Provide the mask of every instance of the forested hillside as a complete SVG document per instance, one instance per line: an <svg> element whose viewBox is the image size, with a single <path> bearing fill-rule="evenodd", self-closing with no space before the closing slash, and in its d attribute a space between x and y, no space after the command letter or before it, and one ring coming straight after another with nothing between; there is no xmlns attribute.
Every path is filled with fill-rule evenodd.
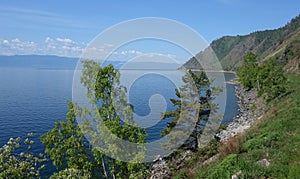
<svg viewBox="0 0 300 179"><path fill-rule="evenodd" d="M251 52L257 55L258 61L263 61L270 58L275 58L280 62L286 65L286 71L299 73L300 47L300 15L295 18L291 20L288 24L283 27L273 30L258 31L244 36L225 36L212 42L210 46L214 51L216 55L220 61L224 70L236 70L242 63L242 59L247 53ZM189 61L184 64L184 67L191 69L197 69L202 68L198 62L195 58L191 58ZM205 53L210 53L208 47L207 49L197 54L196 57L201 60Z"/></svg>

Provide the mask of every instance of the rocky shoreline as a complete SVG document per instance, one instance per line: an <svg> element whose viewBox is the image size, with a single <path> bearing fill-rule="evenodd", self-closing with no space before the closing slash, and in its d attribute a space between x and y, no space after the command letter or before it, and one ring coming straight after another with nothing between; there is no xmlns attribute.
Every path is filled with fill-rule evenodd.
<svg viewBox="0 0 300 179"><path fill-rule="evenodd" d="M263 99L257 97L257 91L253 89L249 91L243 88L242 84L237 83L236 85L235 83L235 93L238 98L239 113L233 120L233 121L228 124L226 129L215 135L219 137L221 142L225 142L226 141L230 138L237 135L238 134L244 132L244 131L252 126L254 122L262 118L263 115L266 110L266 106Z"/></svg>
<svg viewBox="0 0 300 179"><path fill-rule="evenodd" d="M238 83L234 82L235 86L235 94L238 98L239 114L227 125L226 129L216 134L216 137L220 138L220 142L226 142L230 138L235 136L243 132L251 127L255 121L260 120L267 109L263 99L257 97L257 91L253 89L248 91L249 90L244 89L242 85ZM149 172L151 179L166 178L171 178L171 171L168 165L169 162L174 163L181 168L182 168L186 160L188 160L190 155L193 155L192 151L186 150L182 155L182 156L177 159L172 159L172 161L168 161L163 158L159 156L154 160L151 168ZM219 153L203 163L209 163L219 157Z"/></svg>

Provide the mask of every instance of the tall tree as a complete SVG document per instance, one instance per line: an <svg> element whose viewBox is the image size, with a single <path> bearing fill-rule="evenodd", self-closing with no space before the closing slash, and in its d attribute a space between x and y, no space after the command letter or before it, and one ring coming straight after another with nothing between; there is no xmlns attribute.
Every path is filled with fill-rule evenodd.
<svg viewBox="0 0 300 179"><path fill-rule="evenodd" d="M67 121L56 122L55 127L44 135L41 139L46 146L46 153L49 154L55 166L59 167L63 170L55 176L60 177L68 174L77 175L87 178L93 177L108 178L143 178L146 174L147 165L139 162L143 161L145 148L139 147L124 152L124 146L117 140L122 140L135 143L145 143L146 131L138 126L133 120L133 108L128 102L126 94L126 88L120 85L119 81L120 73L111 65L101 67L99 63L88 60L82 61L82 73L80 81L87 90L86 94L89 101L90 108L73 103L69 103L69 111L67 117ZM122 161L118 159L119 152L127 157L132 159L128 162ZM89 145L85 142L87 141L84 137L88 138L93 147L89 151ZM82 123L78 124L75 121L76 117L81 119ZM134 153L129 151L138 151Z"/></svg>
<svg viewBox="0 0 300 179"><path fill-rule="evenodd" d="M215 97L216 94L220 92L221 88L211 88L211 83L206 74L202 71L198 74L189 71L181 78L184 83L180 88L175 90L176 92L177 99L169 99L176 108L176 109L162 114L163 119L171 118L171 122L168 122L167 127L161 131L161 135L164 136L168 134L172 131L172 135L168 136L169 140L165 145L168 149L173 147L171 146L178 145L177 142L182 142L180 138L181 134L191 130L192 128L192 133L188 139L183 145L189 146L193 143L192 148L196 151L200 145L199 140L201 129L201 124L205 123L211 113L216 111L217 106L211 102Z"/></svg>
<svg viewBox="0 0 300 179"><path fill-rule="evenodd" d="M267 101L269 101L276 98L279 98L284 95L289 91L288 88L287 79L284 74L284 72L281 65L278 64L272 60L267 60L259 69L258 75L257 82L259 85L258 92L258 96L262 96L263 95Z"/></svg>
<svg viewBox="0 0 300 179"><path fill-rule="evenodd" d="M66 121L56 121L53 129L41 136L41 142L46 145L45 153L48 154L53 162L53 165L64 172L66 172L65 169L71 169L80 171L79 174L88 178L90 178L92 169L92 162L91 164L92 159L88 152L87 147L88 149L88 144L84 141L84 137L79 127L76 122L75 108L72 102L68 103L69 110L67 114ZM60 174L56 175L59 176Z"/></svg>
<svg viewBox="0 0 300 179"><path fill-rule="evenodd" d="M133 120L133 107L128 102L125 87L120 85L119 80L120 76L119 72L115 70L111 63L110 65L103 67L98 73L95 86L95 97L97 102L102 104L96 106L100 117L96 119L98 130L101 134L101 143L102 149L112 157L107 162L110 168L112 177L125 178L132 176L137 176L141 177L145 176L146 165L137 163L139 159L142 162L145 148L133 149L129 150L124 153L124 143L119 143L119 139L134 143L145 143L146 133L145 129L140 128ZM121 154L133 159L129 162L124 162L119 160L117 155ZM101 124L108 128L113 135L106 133Z"/></svg>
<svg viewBox="0 0 300 179"><path fill-rule="evenodd" d="M259 67L257 61L256 56L254 53L250 52L244 56L243 63L243 65L237 69L237 75L239 76L241 84L246 88L249 89L251 89L258 86L259 87L258 82L257 84L258 73Z"/></svg>
<svg viewBox="0 0 300 179"><path fill-rule="evenodd" d="M249 89L256 88L258 92L258 96L264 96L267 101L280 97L287 94L288 90L287 79L284 74L284 72L281 65L277 62L271 59L266 60L263 64L259 65L258 64L255 54L249 52L244 58L244 62L242 66L238 68L237 74L241 83L245 88Z"/></svg>

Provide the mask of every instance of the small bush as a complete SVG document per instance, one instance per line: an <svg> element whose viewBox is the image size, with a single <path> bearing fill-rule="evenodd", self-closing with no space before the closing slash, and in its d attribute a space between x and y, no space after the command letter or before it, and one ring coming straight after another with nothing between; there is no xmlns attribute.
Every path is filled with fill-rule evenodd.
<svg viewBox="0 0 300 179"><path fill-rule="evenodd" d="M257 107L255 103L254 103L250 105L249 108L251 110L255 110Z"/></svg>

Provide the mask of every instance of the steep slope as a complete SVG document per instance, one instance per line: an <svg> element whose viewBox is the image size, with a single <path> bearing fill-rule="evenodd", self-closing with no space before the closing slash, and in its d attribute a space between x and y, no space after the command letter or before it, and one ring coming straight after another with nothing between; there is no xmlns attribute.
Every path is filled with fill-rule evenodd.
<svg viewBox="0 0 300 179"><path fill-rule="evenodd" d="M198 169L195 173L195 178L230 178L236 176L236 178L299 178L300 174L300 130L299 128L300 122L299 118L300 114L299 101L300 103L300 75L290 74L288 78L293 92L279 101L273 101L271 110L263 117L259 123L244 134L239 136L239 145L236 151L213 162L208 165Z"/></svg>
<svg viewBox="0 0 300 179"><path fill-rule="evenodd" d="M197 178L201 179L232 178L299 178L300 174L300 118L300 110L299 106L300 102L300 74L288 74L287 76L291 92L290 94L277 100L268 103L268 109L263 116L257 119L251 128L231 138L220 145L213 143L201 149L195 154L191 156L187 165L178 170L173 172L172 178Z"/></svg>
<svg viewBox="0 0 300 179"><path fill-rule="evenodd" d="M225 36L212 42L210 45L210 47L196 55L196 57L201 60L201 59L206 53L210 53L209 50L211 47L220 61L224 70L236 70L237 67L241 65L242 58L246 53L251 52L255 53L259 57L257 58L263 61L267 58L275 58L289 65L288 70L299 72L299 61L300 57L299 53L300 27L300 15L299 15L286 25L278 29L272 30L259 31L243 36ZM196 58L192 58L184 64L184 67L190 69L197 69L202 68L196 59Z"/></svg>

